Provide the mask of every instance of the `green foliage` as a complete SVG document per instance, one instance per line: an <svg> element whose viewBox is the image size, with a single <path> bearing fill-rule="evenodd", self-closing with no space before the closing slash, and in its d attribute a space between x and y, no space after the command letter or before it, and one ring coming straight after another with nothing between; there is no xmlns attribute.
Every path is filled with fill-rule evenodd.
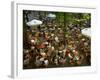
<svg viewBox="0 0 100 80"><path fill-rule="evenodd" d="M57 15L56 20L57 22L62 24L66 23L67 25L74 24L74 25L79 24L79 26L82 22L84 24L86 21L91 19L91 15L88 13L70 13L58 12L60 13L56 13L56 17ZM64 14L65 14L65 15L64 16ZM81 27L81 26L80 25L80 27Z"/></svg>

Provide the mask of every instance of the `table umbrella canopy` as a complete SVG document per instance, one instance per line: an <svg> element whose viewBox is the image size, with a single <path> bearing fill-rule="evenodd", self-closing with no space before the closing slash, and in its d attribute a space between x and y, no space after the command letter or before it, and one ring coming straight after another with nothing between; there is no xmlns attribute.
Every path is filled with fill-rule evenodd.
<svg viewBox="0 0 100 80"><path fill-rule="evenodd" d="M28 26L33 27L31 26L41 25L42 23L42 21L34 19L26 23Z"/></svg>
<svg viewBox="0 0 100 80"><path fill-rule="evenodd" d="M46 16L49 18L55 18L56 16L57 15L51 13Z"/></svg>
<svg viewBox="0 0 100 80"><path fill-rule="evenodd" d="M82 34L87 36L91 37L91 28L85 28L81 30Z"/></svg>

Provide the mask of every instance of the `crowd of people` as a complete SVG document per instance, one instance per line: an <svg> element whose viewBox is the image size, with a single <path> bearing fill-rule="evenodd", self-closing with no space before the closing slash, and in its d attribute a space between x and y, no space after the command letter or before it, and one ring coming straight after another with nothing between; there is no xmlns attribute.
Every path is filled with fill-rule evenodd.
<svg viewBox="0 0 100 80"><path fill-rule="evenodd" d="M40 25L31 29L27 29L23 34L23 66L24 69L28 69L43 68L47 68L62 67L66 67L83 66L87 66L91 65L91 38L82 34L81 31L80 27L75 26L75 24L72 28L72 25L65 28L62 27L64 26L60 26L56 24L49 23L45 25L45 24Z"/></svg>

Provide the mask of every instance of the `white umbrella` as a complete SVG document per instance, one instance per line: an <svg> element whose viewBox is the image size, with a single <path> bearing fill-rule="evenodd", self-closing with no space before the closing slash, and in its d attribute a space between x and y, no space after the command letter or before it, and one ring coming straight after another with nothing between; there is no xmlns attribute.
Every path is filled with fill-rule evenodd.
<svg viewBox="0 0 100 80"><path fill-rule="evenodd" d="M26 23L27 25L31 27L34 26L41 25L42 23L42 21L34 19L33 20Z"/></svg>
<svg viewBox="0 0 100 80"><path fill-rule="evenodd" d="M46 16L50 18L55 18L56 16L57 15L51 13Z"/></svg>
<svg viewBox="0 0 100 80"><path fill-rule="evenodd" d="M85 28L81 30L82 34L87 36L91 37L91 28Z"/></svg>

